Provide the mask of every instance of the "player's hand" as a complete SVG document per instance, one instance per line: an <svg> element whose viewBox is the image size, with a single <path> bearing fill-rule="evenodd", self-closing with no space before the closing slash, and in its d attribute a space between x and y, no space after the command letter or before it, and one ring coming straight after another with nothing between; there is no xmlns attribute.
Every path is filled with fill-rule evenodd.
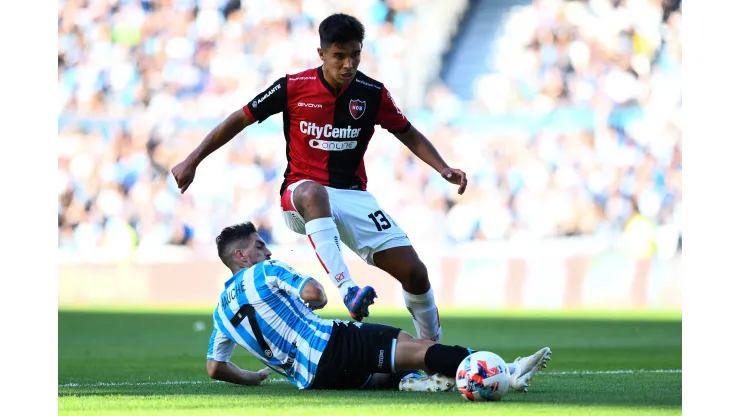
<svg viewBox="0 0 740 416"><path fill-rule="evenodd" d="M462 195L465 191L467 186L467 180L465 172L461 170L453 168L444 168L440 173L444 179L453 184L460 185L458 190L458 194Z"/></svg>
<svg viewBox="0 0 740 416"><path fill-rule="evenodd" d="M271 368L267 367L255 372L247 370L240 370L242 373L242 380L236 384L252 386L260 385L262 381L266 380L269 376L271 372Z"/></svg>
<svg viewBox="0 0 740 416"><path fill-rule="evenodd" d="M257 373L259 376L259 380L260 382L263 381L268 378L271 372L271 370L269 367L265 367L257 372Z"/></svg>
<svg viewBox="0 0 740 416"><path fill-rule="evenodd" d="M192 182L193 182L197 166L197 163L191 162L187 159L177 164L177 165L172 168L171 172L173 175L182 195L185 192Z"/></svg>

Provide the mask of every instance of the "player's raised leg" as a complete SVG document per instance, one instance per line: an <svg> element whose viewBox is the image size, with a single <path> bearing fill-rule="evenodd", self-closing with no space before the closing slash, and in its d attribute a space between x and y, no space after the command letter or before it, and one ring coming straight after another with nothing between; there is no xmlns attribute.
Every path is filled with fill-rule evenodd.
<svg viewBox="0 0 740 416"><path fill-rule="evenodd" d="M401 283L403 290L404 301L412 317L418 338L435 341L440 341L442 333L438 310L435 301L433 291L430 284L426 267L419 258L416 252L412 246L402 246L387 249L374 254L373 261L377 267L388 273Z"/></svg>
<svg viewBox="0 0 740 416"><path fill-rule="evenodd" d="M373 303L376 296L375 291L372 287L359 288L352 279L343 257L341 249L339 232L332 216L328 193L325 187L317 182L306 181L299 184L293 191L293 203L298 212L305 219L305 231L322 265L329 276L329 280L339 289L343 299L353 319L360 321L369 315L368 306Z"/></svg>

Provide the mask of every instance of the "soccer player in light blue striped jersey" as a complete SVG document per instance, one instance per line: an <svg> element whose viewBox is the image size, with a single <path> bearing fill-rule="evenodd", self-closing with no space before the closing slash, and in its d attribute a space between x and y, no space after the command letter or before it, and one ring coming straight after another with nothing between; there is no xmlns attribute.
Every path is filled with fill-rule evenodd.
<svg viewBox="0 0 740 416"><path fill-rule="evenodd" d="M250 226L241 227L237 226L221 234L219 252L225 254L227 262L235 261L227 257L240 257L254 266L240 269L227 281L214 314L214 330L208 358L218 359L225 340L233 341L246 349L273 370L284 376L299 388L308 387L313 380L322 352L328 343L334 321L322 319L313 313L301 298L301 294L310 299L309 305L317 309L323 307L327 301L319 284L310 277L299 273L286 264L270 258L271 254L256 232L252 233L248 250L236 248L233 254L228 246L239 242L230 238L230 232L239 233L241 229L247 230Z"/></svg>
<svg viewBox="0 0 740 416"><path fill-rule="evenodd" d="M442 391L454 389L454 378L457 367L473 350L459 346L449 346L413 337L400 329L384 325L322 319L313 312L328 304L322 285L309 276L300 273L285 263L270 258L272 254L250 222L226 227L216 239L219 257L234 275L226 282L213 316L214 329L210 339L207 357L207 371L211 378L237 384L256 385L268 377L272 369L300 389L352 389L363 388ZM545 367L551 351L546 347L531 356L520 359L509 365L512 376L511 387L524 392L533 374ZM236 345L243 347L268 367L257 372L245 371L229 361ZM423 378L417 370L423 370L435 375Z"/></svg>

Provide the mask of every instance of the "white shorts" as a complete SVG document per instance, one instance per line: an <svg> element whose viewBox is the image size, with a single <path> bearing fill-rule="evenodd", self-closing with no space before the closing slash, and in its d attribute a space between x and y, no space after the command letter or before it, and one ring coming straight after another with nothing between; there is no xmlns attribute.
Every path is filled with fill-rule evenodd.
<svg viewBox="0 0 740 416"><path fill-rule="evenodd" d="M386 211L381 208L373 195L366 191L338 189L326 186L327 190L333 219L337 226L341 241L369 265L374 265L373 257L375 253L391 248L412 245L407 236ZM282 195L281 204L285 224L294 232L305 235L305 221L295 207L292 195L296 187L307 180L301 180L288 186Z"/></svg>

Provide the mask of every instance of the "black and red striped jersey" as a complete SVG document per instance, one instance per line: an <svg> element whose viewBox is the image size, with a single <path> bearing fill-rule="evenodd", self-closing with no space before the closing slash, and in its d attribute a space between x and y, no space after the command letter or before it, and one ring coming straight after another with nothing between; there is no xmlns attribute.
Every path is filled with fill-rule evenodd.
<svg viewBox="0 0 740 416"><path fill-rule="evenodd" d="M277 113L282 113L288 165L284 175L285 179L280 189L281 196L289 184L304 179L309 179L333 188L366 190L367 180L363 157L377 125L393 133L408 131L411 125L395 103L389 91L379 82L358 71L353 81L338 92L325 81L322 68L318 67L280 78L246 105L242 109L251 118L260 122Z"/></svg>

